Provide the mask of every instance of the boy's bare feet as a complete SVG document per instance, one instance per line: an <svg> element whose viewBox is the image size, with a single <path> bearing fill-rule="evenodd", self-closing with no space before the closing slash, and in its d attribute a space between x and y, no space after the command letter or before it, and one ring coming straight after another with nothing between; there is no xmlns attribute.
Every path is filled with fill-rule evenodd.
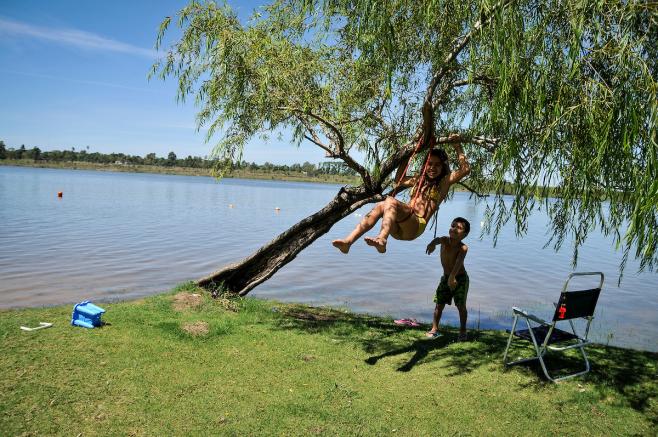
<svg viewBox="0 0 658 437"><path fill-rule="evenodd" d="M340 250L342 253L346 254L350 251L351 244L343 240L337 239L339 240L336 240L332 241L332 245Z"/></svg>
<svg viewBox="0 0 658 437"><path fill-rule="evenodd" d="M379 237L371 238L373 237L365 237L364 239L367 244L376 248L379 253L384 253L386 252L386 248L387 242L386 240Z"/></svg>

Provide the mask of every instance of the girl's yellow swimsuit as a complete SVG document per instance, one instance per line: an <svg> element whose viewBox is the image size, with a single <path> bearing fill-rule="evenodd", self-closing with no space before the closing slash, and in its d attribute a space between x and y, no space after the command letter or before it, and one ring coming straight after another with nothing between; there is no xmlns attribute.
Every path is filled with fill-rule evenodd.
<svg viewBox="0 0 658 437"><path fill-rule="evenodd" d="M425 192L421 192L421 195L427 199L434 200L437 204L439 201L440 193L438 185L432 185L429 190L429 193ZM416 186L414 186L410 192L410 198L414 199L413 198L416 194Z"/></svg>
<svg viewBox="0 0 658 437"><path fill-rule="evenodd" d="M418 230L414 238L415 239L419 237L423 233L425 229L427 224L426 220L422 217L421 216L417 216L418 224Z"/></svg>
<svg viewBox="0 0 658 437"><path fill-rule="evenodd" d="M412 215L416 215L418 226L417 233L412 239L418 238L424 231L427 225L426 219L418 214L413 213L408 216L402 220L397 222L399 224L404 222L408 220ZM427 194L424 193L420 194L438 204L440 192L437 185L433 185ZM416 186L410 193L410 197L413 199L415 192Z"/></svg>

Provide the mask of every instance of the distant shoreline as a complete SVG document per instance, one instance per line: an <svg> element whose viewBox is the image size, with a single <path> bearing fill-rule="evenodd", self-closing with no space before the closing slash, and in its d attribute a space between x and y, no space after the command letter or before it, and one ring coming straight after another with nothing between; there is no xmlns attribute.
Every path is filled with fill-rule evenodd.
<svg viewBox="0 0 658 437"><path fill-rule="evenodd" d="M24 160L0 160L0 166L14 166L23 167L102 171L179 175L212 177L211 170L207 169L184 167L171 167L148 165L122 164L103 164L80 161L64 162L55 162ZM226 174L223 178L233 178L288 181L350 185L360 185L360 179L356 177L329 175L308 176L300 172L281 172L277 171L269 172L238 169Z"/></svg>
<svg viewBox="0 0 658 437"><path fill-rule="evenodd" d="M118 172L159 174L213 177L210 169L186 167L130 164L106 164L78 161L57 162L25 160L6 160L0 160L0 166L11 166L37 168L101 171ZM256 180L271 180L293 182L301 182L359 186L362 182L358 176L331 175L323 174L316 176L309 176L301 172L289 171L266 171L243 169L236 169L224 175L223 178L249 179ZM464 187L454 186L454 191L468 191Z"/></svg>

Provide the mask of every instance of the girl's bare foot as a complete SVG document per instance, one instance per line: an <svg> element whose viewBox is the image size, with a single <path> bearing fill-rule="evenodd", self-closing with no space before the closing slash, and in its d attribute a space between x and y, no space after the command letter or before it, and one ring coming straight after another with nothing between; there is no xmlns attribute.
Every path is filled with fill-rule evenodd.
<svg viewBox="0 0 658 437"><path fill-rule="evenodd" d="M346 254L350 251L351 244L347 242L344 240L334 240L333 242L332 240L332 245L340 250L342 253Z"/></svg>
<svg viewBox="0 0 658 437"><path fill-rule="evenodd" d="M379 253L384 253L386 252L386 248L387 242L386 240L379 237L371 238L373 237L365 237L364 239L367 244L376 248Z"/></svg>

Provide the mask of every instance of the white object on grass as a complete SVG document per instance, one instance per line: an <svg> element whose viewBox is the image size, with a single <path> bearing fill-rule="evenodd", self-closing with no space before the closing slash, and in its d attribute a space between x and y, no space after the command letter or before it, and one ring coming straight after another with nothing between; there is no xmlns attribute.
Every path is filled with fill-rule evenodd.
<svg viewBox="0 0 658 437"><path fill-rule="evenodd" d="M51 327L54 324L45 322L40 322L39 326L37 327L32 328L24 326L21 326L20 329L26 331L32 331L47 328Z"/></svg>

